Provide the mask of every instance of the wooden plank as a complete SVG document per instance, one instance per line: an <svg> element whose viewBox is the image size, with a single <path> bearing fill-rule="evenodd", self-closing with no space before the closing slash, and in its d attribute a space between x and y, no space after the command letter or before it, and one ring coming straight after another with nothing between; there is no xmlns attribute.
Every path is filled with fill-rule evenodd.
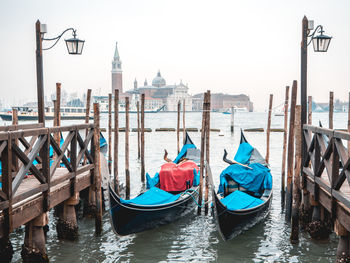
<svg viewBox="0 0 350 263"><path fill-rule="evenodd" d="M37 128L39 129L35 129L21 130L11 131L12 137L14 139L18 139L22 137L38 136L47 134L47 128Z"/></svg>
<svg viewBox="0 0 350 263"><path fill-rule="evenodd" d="M53 149L57 154L57 157L53 163L50 168L50 176L52 177L59 164L61 160L69 171L72 172L73 170L71 163L70 163L65 155L65 151L66 151L74 136L74 132L70 132L66 138L65 139L62 145L62 150L60 147L51 135L50 134L51 141L50 139L50 143Z"/></svg>
<svg viewBox="0 0 350 263"><path fill-rule="evenodd" d="M22 167L16 176L13 181L12 188L13 193L15 193L23 179L25 175L29 170L35 158L38 154L40 150L44 144L47 138L47 135L45 134L39 137L31 152L30 152L28 156L29 162L28 164ZM47 129L43 129L46 130L47 132Z"/></svg>
<svg viewBox="0 0 350 263"><path fill-rule="evenodd" d="M141 94L141 182L144 182L145 180L145 155L145 135L144 137L145 129L145 114L144 110L145 106L145 93Z"/></svg>
<svg viewBox="0 0 350 263"><path fill-rule="evenodd" d="M90 142L93 136L93 132L91 129L85 140L85 142L84 143L79 133L77 134L78 138L79 146L81 147L81 151L80 149L77 159L77 161L76 165L78 166L81 161L85 152L85 154L87 153L88 158L90 162L92 163L92 159L90 160L91 156L89 152L88 151L88 145ZM83 144L80 143L83 142Z"/></svg>
<svg viewBox="0 0 350 263"><path fill-rule="evenodd" d="M8 200L0 202L0 211L7 209L9 206L9 201Z"/></svg>
<svg viewBox="0 0 350 263"><path fill-rule="evenodd" d="M118 157L118 153L119 147L118 149L119 141L119 90L117 89L115 90L114 105L114 157L113 164L114 184L114 188L117 194L119 194L119 184Z"/></svg>
<svg viewBox="0 0 350 263"><path fill-rule="evenodd" d="M29 129L42 128L43 126L43 124L41 123L35 123L31 124L22 124L16 125L0 126L0 132L5 132L17 130Z"/></svg>
<svg viewBox="0 0 350 263"><path fill-rule="evenodd" d="M16 194L13 198L13 204L15 204L32 196L38 193L42 193L44 191L48 190L48 184L42 184L25 192L20 194Z"/></svg>
<svg viewBox="0 0 350 263"><path fill-rule="evenodd" d="M7 145L7 141L2 141L0 145L0 155L1 155L3 151L6 147Z"/></svg>
<svg viewBox="0 0 350 263"><path fill-rule="evenodd" d="M14 142L12 146L13 151L23 163L25 167L30 164L31 165L29 169L33 174L40 182L41 183L46 183L47 181L44 176L37 168L32 162L31 164L29 159Z"/></svg>
<svg viewBox="0 0 350 263"><path fill-rule="evenodd" d="M85 142L87 142L87 147L84 152L84 156L87 158L90 163L93 163L93 158L90 153L88 149L88 145L92 138L93 134L93 129L91 129L87 135L87 136L84 143L83 139L78 132L78 137L77 137L79 145L82 148L84 148ZM91 139L90 137L91 135Z"/></svg>
<svg viewBox="0 0 350 263"><path fill-rule="evenodd" d="M334 133L334 137L337 138L344 140L350 141L350 134L349 132L339 131L335 130Z"/></svg>

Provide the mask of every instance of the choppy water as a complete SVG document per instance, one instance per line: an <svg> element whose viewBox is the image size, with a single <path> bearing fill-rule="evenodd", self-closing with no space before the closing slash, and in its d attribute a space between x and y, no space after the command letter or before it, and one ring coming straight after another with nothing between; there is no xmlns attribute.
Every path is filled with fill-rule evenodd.
<svg viewBox="0 0 350 263"><path fill-rule="evenodd" d="M270 213L264 221L230 241L224 243L215 228L215 224L211 215L199 217L194 213L171 224L141 233L123 237L119 237L114 234L109 223L108 213L104 214L102 236L94 236L94 219L80 218L78 222L79 228L79 240L74 242L56 240L55 219L51 214L47 243L48 254L51 262L334 262L337 243L337 238L333 233L329 241L321 243L313 243L306 234L301 234L299 245L291 245L289 241L290 225L284 221L284 213L281 209L280 188L280 182L283 133L271 133L270 163L273 176L274 192ZM224 137L215 132L211 133L210 144L211 166L214 178L217 186L220 172L227 166L222 160L223 150L227 149L229 153L229 158L233 158L239 142L239 128L266 127L267 119L267 113L235 113L235 132L233 137L230 132L230 116L219 113L211 113L211 127L220 129L224 133ZM176 156L176 132L152 132L145 135L146 148L145 155L146 170L152 175L157 172L162 163L163 149L167 149L171 159ZM130 133L130 147L131 195L137 195L140 189L140 163L137 159L137 133ZM146 114L146 127L154 128L163 127L176 127L176 113ZM247 139L265 155L266 143L266 133L246 133ZM24 233L23 229L17 231L10 236L15 252L13 262L21 262L20 252ZM201 113L186 113L186 127L201 127ZM124 171L124 133L120 133L120 154L119 158L120 174L120 180L125 182ZM345 128L347 121L347 113L335 113L334 118L334 128ZM328 113L313 113L314 124L318 124L318 120L322 120L324 127L328 126ZM273 116L272 121L272 127L279 128L283 126L283 117ZM200 147L200 132L189 134L196 145ZM130 127L136 127L136 114L131 114L130 121ZM107 127L107 115L101 115L101 127ZM120 114L120 126L124 127L124 114ZM73 124L73 121L64 121L64 125ZM52 125L49 121L46 125Z"/></svg>

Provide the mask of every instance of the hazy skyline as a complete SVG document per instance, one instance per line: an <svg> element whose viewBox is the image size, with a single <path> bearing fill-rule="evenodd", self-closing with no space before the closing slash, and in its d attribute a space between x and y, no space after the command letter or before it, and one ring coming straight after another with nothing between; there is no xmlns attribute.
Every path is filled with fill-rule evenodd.
<svg viewBox="0 0 350 263"><path fill-rule="evenodd" d="M63 39L52 50L44 51L44 82L45 94L48 98L55 88L55 82L62 82L62 88L70 92L84 93L89 88L107 95L111 89L111 64L116 40L122 62L124 90L132 89L135 77L141 86L146 77L149 83L159 70L169 84L181 82L188 83L191 95L210 89L213 93L220 92L234 94L243 93L249 95L257 110L267 109L269 93L274 94L274 107L284 101L285 86L300 78L300 58L301 22L304 15L315 22L315 28L319 23L324 26L325 34L333 37L327 53L314 53L311 44L308 50L308 95L312 95L317 102L328 102L329 91L334 91L336 99L347 100L350 80L350 56L348 48L350 44L350 17L348 13L350 9L350 1L257 1L169 1L165 0L131 1L17 1L1 0L0 5L0 33L2 37L0 44L0 99L4 101L36 99L35 38L34 25L37 19L48 26L46 37L55 37L68 27L76 28L78 37L86 41L82 56L71 56L67 54ZM71 34L67 34L62 38L70 38Z"/></svg>

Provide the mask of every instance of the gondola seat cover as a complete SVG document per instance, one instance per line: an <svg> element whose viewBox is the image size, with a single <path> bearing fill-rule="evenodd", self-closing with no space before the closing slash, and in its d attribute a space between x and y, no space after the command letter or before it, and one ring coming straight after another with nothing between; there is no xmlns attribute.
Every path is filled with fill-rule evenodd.
<svg viewBox="0 0 350 263"><path fill-rule="evenodd" d="M262 199L257 198L238 190L237 190L232 193L221 200L222 204L226 206L227 209L234 211L234 210L247 209L255 207L263 203Z"/></svg>
<svg viewBox="0 0 350 263"><path fill-rule="evenodd" d="M128 204L129 203L140 205L157 205L170 203L176 201L180 196L180 194L174 195L156 187L152 187L152 188L148 190L142 194L132 199L128 200L120 199L122 203Z"/></svg>
<svg viewBox="0 0 350 263"><path fill-rule="evenodd" d="M170 163L163 164L159 173L159 178L160 188L166 191L183 191L192 186L193 184L194 176L198 173L199 169L195 163L191 161L187 161L183 163L178 165L174 163ZM187 184L188 180L190 183L189 187Z"/></svg>
<svg viewBox="0 0 350 263"><path fill-rule="evenodd" d="M227 186L227 179L230 178L232 179L248 191L255 193L256 196L260 196L264 191L266 189L272 189L272 177L268 168L261 164L257 163L253 163L248 166L254 169L251 170L245 167L235 164L229 166L221 173L220 178L220 182L219 189L218 193L222 193L224 189L224 186Z"/></svg>

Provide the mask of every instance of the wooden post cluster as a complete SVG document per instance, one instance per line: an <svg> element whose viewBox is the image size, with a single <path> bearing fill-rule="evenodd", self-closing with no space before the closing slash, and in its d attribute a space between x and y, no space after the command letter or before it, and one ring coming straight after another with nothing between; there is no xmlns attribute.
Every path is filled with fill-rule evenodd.
<svg viewBox="0 0 350 263"><path fill-rule="evenodd" d="M118 154L119 134L119 90L115 88L114 101L114 158L113 162L114 176L114 188L117 194L121 194L119 192L119 185L118 166Z"/></svg>
<svg viewBox="0 0 350 263"><path fill-rule="evenodd" d="M145 155L144 157L145 151L145 94L142 94L141 97L141 182L145 182Z"/></svg>
<svg viewBox="0 0 350 263"><path fill-rule="evenodd" d="M283 144L282 163L281 182L281 198L282 206L284 206L285 200L285 181L286 161L287 144L288 124L288 117L289 97L289 91L290 87L288 86L286 86L285 96L284 111L284 125Z"/></svg>
<svg viewBox="0 0 350 263"><path fill-rule="evenodd" d="M267 128L266 137L267 135L266 144L267 142L266 151L266 159L265 157L266 163L269 163L269 159L270 137L271 120L272 108L273 98L273 94L270 94L269 104L268 119Z"/></svg>
<svg viewBox="0 0 350 263"><path fill-rule="evenodd" d="M126 199L129 199L130 197L130 180L129 161L129 97L125 97L125 141L125 168L126 188Z"/></svg>
<svg viewBox="0 0 350 263"><path fill-rule="evenodd" d="M348 107L348 118L347 129L350 134L350 92L349 92ZM348 154L350 155L350 139L347 143Z"/></svg>
<svg viewBox="0 0 350 263"><path fill-rule="evenodd" d="M293 176L294 153L294 138L295 116L295 112L297 92L297 81L293 81L291 100L290 118L289 125L288 144L287 167L287 178L286 201L286 214L285 216L287 221L290 221L291 219L292 202Z"/></svg>
<svg viewBox="0 0 350 263"><path fill-rule="evenodd" d="M198 214L200 215L202 210L203 190L203 185L205 166L205 158L208 157L207 161L209 161L209 133L210 129L209 126L209 122L210 114L209 116L210 106L210 92L206 92L208 93L204 93L204 99L202 115L202 119L201 140L200 163L200 175L199 194L198 203L199 203L198 210ZM208 175L206 172L206 178L205 176L206 181L205 198L205 213L209 212L208 211L208 196L209 188ZM208 149L205 148L208 147Z"/></svg>
<svg viewBox="0 0 350 263"><path fill-rule="evenodd" d="M112 94L108 94L108 169L110 175L112 171Z"/></svg>

